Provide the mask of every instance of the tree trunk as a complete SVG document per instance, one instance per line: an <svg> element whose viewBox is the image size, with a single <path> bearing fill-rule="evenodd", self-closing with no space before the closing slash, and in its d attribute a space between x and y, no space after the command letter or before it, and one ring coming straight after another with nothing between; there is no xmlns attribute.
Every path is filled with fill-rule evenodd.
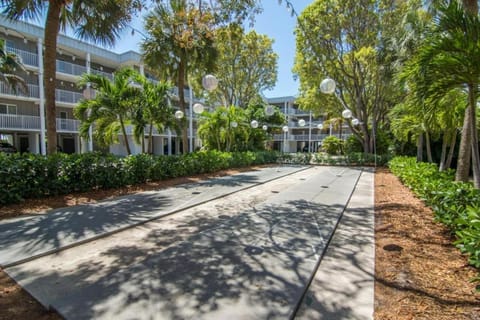
<svg viewBox="0 0 480 320"><path fill-rule="evenodd" d="M465 11L471 14L476 15L478 12L478 4L477 0L462 0L462 3L465 9Z"/></svg>
<svg viewBox="0 0 480 320"><path fill-rule="evenodd" d="M128 138L125 127L123 120L121 116L119 116L119 120L121 125L122 132L125 142L126 149L127 151L127 155L131 155L131 151L129 145Z"/></svg>
<svg viewBox="0 0 480 320"><path fill-rule="evenodd" d="M148 137L149 137L148 144L148 148L147 146L148 152L149 154L153 154L153 124L151 121L149 128L149 132Z"/></svg>
<svg viewBox="0 0 480 320"><path fill-rule="evenodd" d="M478 85L469 85L469 105L471 106L470 111L471 122L471 126L470 130L472 135L471 144L472 142L472 163L473 179L475 188L480 189L480 159L478 143L478 133L476 125L476 97L477 91L476 89Z"/></svg>
<svg viewBox="0 0 480 320"><path fill-rule="evenodd" d="M451 167L453 157L455 149L456 141L457 137L457 133L456 129L454 130L453 130L450 143L449 151L446 162L445 167L447 169Z"/></svg>
<svg viewBox="0 0 480 320"><path fill-rule="evenodd" d="M425 140L427 155L427 160L429 163L433 163L433 161L431 151L431 145L430 136L428 131L426 131L425 134Z"/></svg>
<svg viewBox="0 0 480 320"><path fill-rule="evenodd" d="M444 171L445 169L445 164L447 156L447 149L449 133L447 132L445 132L443 136L442 143L441 154L439 166L439 171Z"/></svg>
<svg viewBox="0 0 480 320"><path fill-rule="evenodd" d="M49 1L49 5L46 19L44 35L45 47L44 62L44 74L43 78L45 91L46 121L47 137L47 154L54 154L57 150L56 110L55 97L56 64L57 35L59 31L60 21L59 17L61 9L63 5L63 1Z"/></svg>
<svg viewBox="0 0 480 320"><path fill-rule="evenodd" d="M469 180L469 174L470 168L472 139L471 130L472 125L471 124L472 118L471 120L470 103L465 110L464 122L462 129L460 145L459 146L459 153L457 163L457 167L456 172L455 181L459 181L466 182Z"/></svg>
<svg viewBox="0 0 480 320"><path fill-rule="evenodd" d="M177 78L178 86L178 94L180 109L183 113L183 118L180 120L182 124L182 144L183 142L182 151L184 154L188 153L188 132L187 134L188 129L186 125L187 113L185 106L185 75L186 67L185 60L182 56L180 59L180 64L178 68L178 80Z"/></svg>
<svg viewBox="0 0 480 320"><path fill-rule="evenodd" d="M423 137L423 133L424 132L420 133L417 139L417 160L418 162L422 162L423 160L423 144L424 140Z"/></svg>

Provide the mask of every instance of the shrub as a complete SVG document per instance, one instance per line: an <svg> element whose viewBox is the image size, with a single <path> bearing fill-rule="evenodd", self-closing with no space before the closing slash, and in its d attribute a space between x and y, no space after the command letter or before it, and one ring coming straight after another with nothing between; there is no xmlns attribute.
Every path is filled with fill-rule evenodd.
<svg viewBox="0 0 480 320"><path fill-rule="evenodd" d="M335 136L327 136L322 142L322 149L327 153L331 155L337 155L342 153L344 141Z"/></svg>
<svg viewBox="0 0 480 320"><path fill-rule="evenodd" d="M214 151L201 151L177 156L158 156L145 154L133 155L121 158L110 154L105 155L98 153L72 154L58 154L47 156L32 154L10 154L0 153L0 188L5 191L0 194L0 204L16 203L28 198L42 197L80 191L113 188L152 181L201 173L208 173L228 168L249 166L253 164L276 163L279 154L275 152L238 152L234 153Z"/></svg>

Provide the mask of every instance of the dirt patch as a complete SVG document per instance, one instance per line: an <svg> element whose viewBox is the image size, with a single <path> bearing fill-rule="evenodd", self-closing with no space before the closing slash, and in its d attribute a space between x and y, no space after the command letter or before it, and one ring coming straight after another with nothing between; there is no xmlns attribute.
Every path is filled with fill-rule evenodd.
<svg viewBox="0 0 480 320"><path fill-rule="evenodd" d="M460 320L465 319L480 320L480 293L475 292L475 284L469 281L479 272L467 264L467 260L451 243L453 239L448 231L440 224L434 221L432 212L406 188L386 169L378 169L375 175L375 215L376 223L375 238L376 242L375 271L375 319L411 319ZM108 198L149 190L155 190L179 184L198 181L204 179L237 173L245 170L222 171L213 175L202 175L175 179L112 190L106 190L40 199L28 200L21 204L0 208L0 219L24 215L41 214L51 209L97 201ZM0 320L15 319L23 320L30 319L52 320L61 319L56 313L48 311L10 279L4 272L0 269Z"/></svg>

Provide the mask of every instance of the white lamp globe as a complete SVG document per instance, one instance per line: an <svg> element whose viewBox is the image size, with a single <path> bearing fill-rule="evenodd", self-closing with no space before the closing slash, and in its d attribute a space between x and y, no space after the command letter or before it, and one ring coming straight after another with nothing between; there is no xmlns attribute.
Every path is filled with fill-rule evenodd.
<svg viewBox="0 0 480 320"><path fill-rule="evenodd" d="M323 80L320 85L320 91L325 94L333 94L335 91L336 85L334 80L330 78L327 78Z"/></svg>
<svg viewBox="0 0 480 320"><path fill-rule="evenodd" d="M204 110L204 106L200 103L195 103L193 106L193 112L197 114L201 114Z"/></svg>
<svg viewBox="0 0 480 320"><path fill-rule="evenodd" d="M353 119L352 120L352 124L353 126L357 126L359 124L359 120L355 118Z"/></svg>
<svg viewBox="0 0 480 320"><path fill-rule="evenodd" d="M288 126L283 126L282 129L283 132L288 132L289 128Z"/></svg>
<svg viewBox="0 0 480 320"><path fill-rule="evenodd" d="M258 121L254 120L252 120L250 124L253 129L258 128Z"/></svg>
<svg viewBox="0 0 480 320"><path fill-rule="evenodd" d="M346 109L342 112L342 117L346 119L348 119L352 117L352 112L350 110Z"/></svg>
<svg viewBox="0 0 480 320"><path fill-rule="evenodd" d="M179 110L175 112L175 118L178 119L182 119L184 115L185 114L181 111Z"/></svg>
<svg viewBox="0 0 480 320"><path fill-rule="evenodd" d="M299 126L301 127L305 126L306 123L304 119L300 119L298 122Z"/></svg>
<svg viewBox="0 0 480 320"><path fill-rule="evenodd" d="M267 116L271 116L273 115L275 111L275 107L271 105L267 105L266 107L265 105L264 111Z"/></svg>
<svg viewBox="0 0 480 320"><path fill-rule="evenodd" d="M320 131L321 130L323 129L323 124L318 124L317 127Z"/></svg>
<svg viewBox="0 0 480 320"><path fill-rule="evenodd" d="M267 125L263 125L262 128L265 132L266 131L268 130L268 126Z"/></svg>
<svg viewBox="0 0 480 320"><path fill-rule="evenodd" d="M203 87L208 91L212 91L216 89L218 85L218 80L214 75L208 74L203 77L202 82Z"/></svg>
<svg viewBox="0 0 480 320"><path fill-rule="evenodd" d="M232 128L236 128L238 125L238 123L234 121L233 120L230 124L230 125Z"/></svg>

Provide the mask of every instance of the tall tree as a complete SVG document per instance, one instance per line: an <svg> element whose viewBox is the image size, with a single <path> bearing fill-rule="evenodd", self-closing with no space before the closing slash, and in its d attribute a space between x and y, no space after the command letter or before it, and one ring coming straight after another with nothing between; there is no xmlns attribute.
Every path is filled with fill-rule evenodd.
<svg viewBox="0 0 480 320"><path fill-rule="evenodd" d="M474 185L478 188L480 187L480 175L478 143L476 121L476 105L480 75L480 20L477 14L474 15L464 9L462 5L455 0L448 4L442 4L438 9L438 14L435 20L435 27L424 45L420 48L417 56L411 63L413 71L416 63L423 74L417 85L420 93L426 98L439 100L452 90L456 88L466 90L468 95L460 145L456 176L456 181L468 181L471 159L473 166Z"/></svg>
<svg viewBox="0 0 480 320"><path fill-rule="evenodd" d="M212 70L217 51L214 46L214 22L213 17L209 11L203 12L185 0L171 0L166 3L160 3L146 16L145 28L148 35L142 44L142 49L146 62L161 75L172 80L178 88L179 106L182 112L186 113L186 107L184 90L189 81L188 75L191 70L196 67L201 69ZM183 153L188 152L188 139L186 122L184 118L182 131Z"/></svg>
<svg viewBox="0 0 480 320"><path fill-rule="evenodd" d="M297 52L294 68L300 79L300 105L317 113L323 113L327 108L340 114L345 107L352 111L353 117L359 120L359 127L350 126L354 134L362 141L365 153L374 152L374 139L378 124L384 119L389 109L396 103L397 91L393 79L392 59L390 53L386 50L385 37L394 32L393 29L399 24L400 14L405 9L401 2L391 0L327 0L314 2L304 10L298 18L296 33ZM337 84L336 97L322 94L318 89L322 80L328 77L334 79Z"/></svg>
<svg viewBox="0 0 480 320"><path fill-rule="evenodd" d="M219 89L212 93L216 98L216 102L221 101L224 106L233 105L239 106L244 108L250 104L258 103L261 99L261 91L274 88L277 78L277 64L278 56L272 49L273 40L264 35L260 35L253 31L245 33L242 27L235 22L225 27L219 29L216 34L216 40L218 52L217 64L222 68L218 68L215 75L219 80Z"/></svg>
<svg viewBox="0 0 480 320"><path fill-rule="evenodd" d="M0 0L0 4L5 14L12 19L45 19L44 38L45 49L44 56L44 70L43 79L45 87L46 121L48 148L47 152L51 154L56 152L57 142L56 119L55 90L57 37L60 29L64 30L68 27L73 29L76 35L80 38L97 42L108 45L112 45L122 29L128 26L133 14L142 8L142 0L108 0L100 1L88 0L84 1L76 0L51 0L47 1L33 0Z"/></svg>
<svg viewBox="0 0 480 320"><path fill-rule="evenodd" d="M131 81L136 76L134 69L123 69L115 73L112 81L105 76L90 74L84 74L79 82L80 88L89 83L96 93L94 99L83 99L74 110L75 116L81 120L80 131L81 136L88 138L88 133L90 126L94 125L94 138L101 144L107 146L114 142L118 142L118 134L122 134L127 154L130 155L131 153L126 127L134 117L138 108L138 100L139 95L138 88L131 86Z"/></svg>

